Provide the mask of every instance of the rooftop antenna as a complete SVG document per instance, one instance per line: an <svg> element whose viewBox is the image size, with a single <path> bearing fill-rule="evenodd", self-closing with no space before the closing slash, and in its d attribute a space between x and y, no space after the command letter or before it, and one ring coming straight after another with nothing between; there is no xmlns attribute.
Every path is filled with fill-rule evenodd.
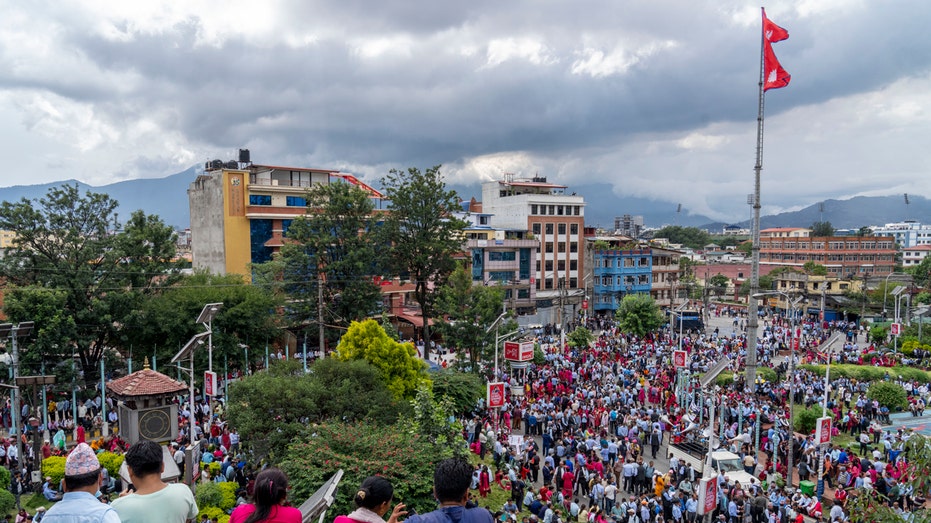
<svg viewBox="0 0 931 523"><path fill-rule="evenodd" d="M824 221L823 215L824 211L824 202L820 202L819 205L819 210L820 216L819 220L822 224Z"/></svg>
<svg viewBox="0 0 931 523"><path fill-rule="evenodd" d="M677 203L677 207L676 214L677 212L676 222L677 227L679 224L679 219L681 212L682 208L682 204L680 202L678 205Z"/></svg>
<svg viewBox="0 0 931 523"><path fill-rule="evenodd" d="M906 207L906 213L905 220L907 221L909 217L908 207L910 204L909 198L907 193L905 193L904 196L904 200Z"/></svg>

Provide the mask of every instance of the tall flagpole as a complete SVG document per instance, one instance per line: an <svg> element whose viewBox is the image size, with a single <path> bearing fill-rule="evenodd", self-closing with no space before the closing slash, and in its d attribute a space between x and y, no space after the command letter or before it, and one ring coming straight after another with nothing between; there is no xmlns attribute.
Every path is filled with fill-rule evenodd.
<svg viewBox="0 0 931 523"><path fill-rule="evenodd" d="M757 366L757 345L758 313L757 295L759 291L760 238L761 178L763 146L764 116L764 41L765 35L761 25L760 67L759 82L756 157L754 172L754 182L753 215L751 227L752 254L750 282L750 290L748 300L747 349L745 380L745 390L752 392L755 386ZM765 13L761 7L761 15Z"/></svg>

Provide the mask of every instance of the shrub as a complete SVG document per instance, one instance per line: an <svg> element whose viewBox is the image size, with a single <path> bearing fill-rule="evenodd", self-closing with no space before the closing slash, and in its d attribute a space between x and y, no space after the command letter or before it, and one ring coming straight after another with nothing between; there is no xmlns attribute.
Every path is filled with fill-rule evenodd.
<svg viewBox="0 0 931 523"><path fill-rule="evenodd" d="M860 381L880 381L890 378L902 377L909 380L915 380L926 383L931 381L931 373L917 368L900 366L890 367L875 367L867 365L843 364L831 365L831 378L837 378L844 377L856 379ZM824 377L825 371L825 365L802 365L798 367Z"/></svg>
<svg viewBox="0 0 931 523"><path fill-rule="evenodd" d="M200 511L198 514L198 520L199 520L206 516L208 520L211 520L216 517L219 523L228 523L230 516L221 509L217 507L212 506L204 508L199 505ZM198 485L198 492L202 487L206 484Z"/></svg>
<svg viewBox="0 0 931 523"><path fill-rule="evenodd" d="M823 411L821 406L816 405L809 408L796 410L793 417L793 429L797 432L804 434L809 434L813 432L815 428L817 419L822 417ZM833 417L829 410L828 416Z"/></svg>
<svg viewBox="0 0 931 523"><path fill-rule="evenodd" d="M895 383L887 382L875 382L868 388L867 395L868 398L877 400L881 406L885 406L892 410L904 409L908 406L907 395L906 391L902 386Z"/></svg>
<svg viewBox="0 0 931 523"><path fill-rule="evenodd" d="M106 469L111 477L114 478L118 477L120 467L123 463L124 457L123 455L105 451L97 454L98 459L102 467Z"/></svg>
<svg viewBox="0 0 931 523"><path fill-rule="evenodd" d="M51 477L52 484L58 485L64 477L64 473L66 457L60 456L52 456L43 460L41 466L42 475L45 476Z"/></svg>
<svg viewBox="0 0 931 523"><path fill-rule="evenodd" d="M220 473L221 467L221 463L215 461L208 464L205 464L203 468L207 469L209 473L211 478L215 478Z"/></svg>
<svg viewBox="0 0 931 523"><path fill-rule="evenodd" d="M5 467L0 467L0 489L4 490L8 490L10 486L11 482L11 474L9 469Z"/></svg>
<svg viewBox="0 0 931 523"><path fill-rule="evenodd" d="M777 378L777 375L775 370L771 368L767 367L757 367L757 374L764 379L769 382L775 382Z"/></svg>
<svg viewBox="0 0 931 523"><path fill-rule="evenodd" d="M222 497L219 508L227 512L231 510L235 507L237 497L236 492L239 488L239 484L235 482L224 482L218 484Z"/></svg>
<svg viewBox="0 0 931 523"><path fill-rule="evenodd" d="M16 505L16 501L14 495L7 490L0 490L0 514L10 514L14 510Z"/></svg>
<svg viewBox="0 0 931 523"><path fill-rule="evenodd" d="M213 482L208 483L202 483L197 485L195 497L198 507L213 507L220 509L223 499L223 494L218 484Z"/></svg>

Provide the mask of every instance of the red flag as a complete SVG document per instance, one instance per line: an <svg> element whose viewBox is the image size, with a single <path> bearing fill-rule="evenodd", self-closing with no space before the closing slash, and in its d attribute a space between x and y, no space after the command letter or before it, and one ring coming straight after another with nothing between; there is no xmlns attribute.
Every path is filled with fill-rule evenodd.
<svg viewBox="0 0 931 523"><path fill-rule="evenodd" d="M789 36L788 31L772 22L772 21L768 19L765 13L765 9L762 9L763 29L763 34L764 38L767 42L774 43L787 39Z"/></svg>
<svg viewBox="0 0 931 523"><path fill-rule="evenodd" d="M791 75L785 71L779 62L775 54L769 41L764 41L764 92L770 89L777 88L781 88L786 86L790 83Z"/></svg>

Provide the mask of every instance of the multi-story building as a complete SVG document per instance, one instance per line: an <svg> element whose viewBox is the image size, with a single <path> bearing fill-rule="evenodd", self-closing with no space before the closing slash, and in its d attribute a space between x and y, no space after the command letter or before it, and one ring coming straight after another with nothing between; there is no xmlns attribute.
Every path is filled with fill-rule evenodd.
<svg viewBox="0 0 931 523"><path fill-rule="evenodd" d="M591 252L592 310L603 313L616 310L623 298L629 294L648 294L661 306L673 306L682 302L679 286L679 252L674 250L639 244L631 238L622 236L586 237L586 253ZM599 249L595 243L608 243L608 249Z"/></svg>
<svg viewBox="0 0 931 523"><path fill-rule="evenodd" d="M644 224L643 215L635 215L625 214L619 217L615 217L614 224L614 234L626 236L633 238L639 238L643 232Z"/></svg>
<svg viewBox="0 0 931 523"><path fill-rule="evenodd" d="M503 288L505 304L519 315L532 313L535 306L536 294L536 286L532 283L539 244L538 240L529 238L529 234L524 230L509 231L490 227L491 214L472 211L482 207L474 201L463 203L464 211L459 217L469 224L463 232L466 239L464 247L468 254L467 263L471 271L473 285L499 286Z"/></svg>
<svg viewBox="0 0 931 523"><path fill-rule="evenodd" d="M883 276L892 272L895 266L895 245L894 238L890 236L852 237L810 237L810 229L779 228L760 230L760 264L802 267L807 261L826 266L829 275L845 277L854 276L862 277Z"/></svg>
<svg viewBox="0 0 931 523"><path fill-rule="evenodd" d="M292 220L307 212L306 192L313 184L353 183L367 190L372 197L381 200L382 195L353 176L333 170L248 164L248 152L240 162L209 162L203 174L199 175L188 189L191 218L191 248L193 269L207 269L214 273L250 275L249 264L268 261L283 244L284 236Z"/></svg>
<svg viewBox="0 0 931 523"><path fill-rule="evenodd" d="M894 237L896 244L902 249L924 245L931 245L931 225L924 225L916 221L908 221L893 223L888 223L882 226L871 226L870 228L874 235L879 236L890 236Z"/></svg>
<svg viewBox="0 0 931 523"><path fill-rule="evenodd" d="M773 277L774 289L790 295L798 294L802 298L797 307L811 318L821 318L825 321L831 321L839 319L854 320L858 317L861 304L852 300L845 295L849 292L859 292L863 285L865 280L843 277L814 275L793 271L784 271ZM767 297L765 304L784 310L789 306L782 295L776 294Z"/></svg>
<svg viewBox="0 0 931 523"><path fill-rule="evenodd" d="M931 245L925 244L904 248L902 250L902 263L905 268L911 267L920 264L931 252Z"/></svg>
<svg viewBox="0 0 931 523"><path fill-rule="evenodd" d="M538 306L550 306L557 300L570 294L573 307L581 301L582 277L584 273L583 238L585 201L582 196L566 193L567 186L550 183L543 177L534 177L530 179L519 179L507 174L504 180L483 183L482 208L485 213L491 214L491 226L506 230L527 230L540 244L532 267L531 284L535 286Z"/></svg>

